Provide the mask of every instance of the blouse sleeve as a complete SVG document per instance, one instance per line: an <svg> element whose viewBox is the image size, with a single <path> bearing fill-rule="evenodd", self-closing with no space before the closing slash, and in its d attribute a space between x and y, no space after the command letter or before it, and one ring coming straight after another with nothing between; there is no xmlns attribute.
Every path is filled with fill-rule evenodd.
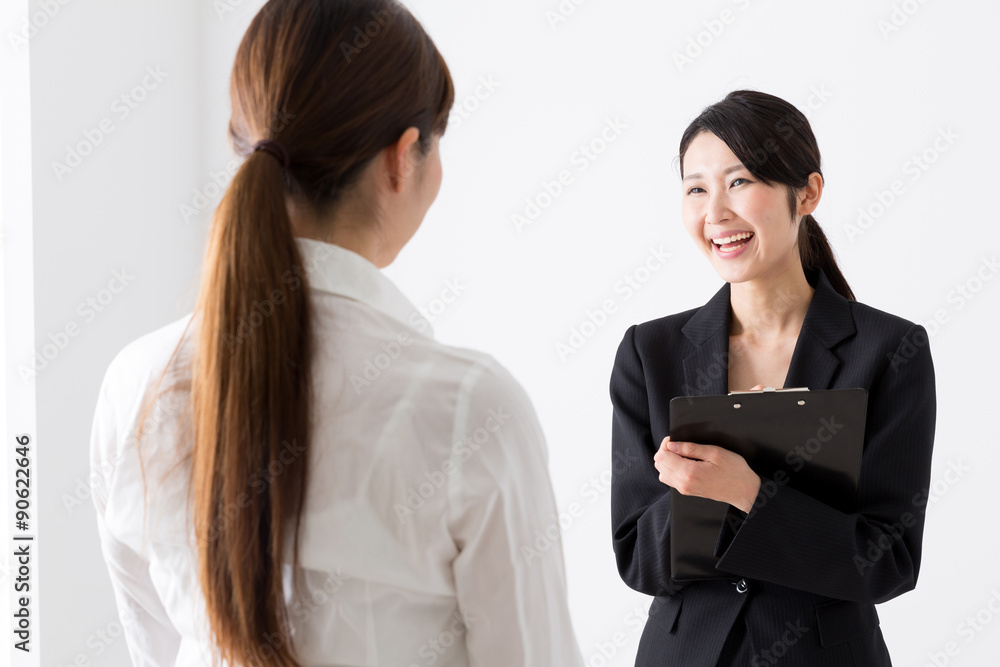
<svg viewBox="0 0 1000 667"><path fill-rule="evenodd" d="M113 480L119 449L119 432L109 390L109 382L113 373L110 367L102 384L91 432L90 455L91 478L93 482L92 499L96 512L98 532L102 553L106 563L132 665L139 667L166 667L174 664L179 649L181 637L168 618L167 613L150 578L148 562L130 546L116 537L106 521L109 480Z"/></svg>
<svg viewBox="0 0 1000 667"><path fill-rule="evenodd" d="M465 640L473 667L558 667L583 665L568 607L562 545L557 510L549 476L546 444L535 411L523 389L503 367L491 359L491 364L472 367L459 393L451 459L455 470L449 477L449 528L460 553L452 562L459 605L466 627Z"/></svg>
<svg viewBox="0 0 1000 667"><path fill-rule="evenodd" d="M671 580L670 561L670 488L661 482L652 459L660 444L653 442L650 423L649 404L642 365L634 344L636 325L632 325L626 332L617 352L610 383L610 392L613 409L612 434L612 474L611 505L613 546L620 575L625 583L633 589L652 596L673 595L690 583Z"/></svg>
<svg viewBox="0 0 1000 667"><path fill-rule="evenodd" d="M715 555L721 557L716 567L733 573L839 599L881 604L914 588L918 577L925 509L928 499L936 413L935 377L926 331L920 324L911 325L869 390L867 418L858 493L858 512L843 513L787 485L763 484L748 515L743 516L731 506L721 529Z"/></svg>

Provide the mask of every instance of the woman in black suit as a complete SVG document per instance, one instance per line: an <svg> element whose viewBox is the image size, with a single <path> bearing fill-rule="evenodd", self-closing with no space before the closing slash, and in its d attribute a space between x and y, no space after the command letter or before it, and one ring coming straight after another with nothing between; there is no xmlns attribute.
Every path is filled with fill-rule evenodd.
<svg viewBox="0 0 1000 667"><path fill-rule="evenodd" d="M891 666L874 605L914 589L918 575L925 506L928 498L936 405L934 372L925 327L856 301L812 212L818 205L823 187L818 146L806 117L782 99L755 91L736 91L707 109L685 130L680 147L684 225L725 283L706 305L629 327L619 347L610 384L613 413L612 529L619 574L630 587L654 597L640 641L636 665L692 667L780 665L810 667ZM709 443L669 442L668 403L674 396L720 394L765 386L822 389L864 387L869 395L856 513L843 513L798 490L756 475L741 456ZM729 505L716 547L717 567L730 578L676 582L670 574L670 487L683 494L713 499Z"/></svg>

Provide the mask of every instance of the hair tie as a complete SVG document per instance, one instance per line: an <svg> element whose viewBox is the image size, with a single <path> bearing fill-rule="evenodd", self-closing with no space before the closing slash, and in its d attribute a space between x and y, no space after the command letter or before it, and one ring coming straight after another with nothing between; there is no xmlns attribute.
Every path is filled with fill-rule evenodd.
<svg viewBox="0 0 1000 667"><path fill-rule="evenodd" d="M290 163L290 159L287 150L278 142L271 140L263 140L254 145L254 152L261 150L269 153L277 158L281 162L283 169L288 169Z"/></svg>

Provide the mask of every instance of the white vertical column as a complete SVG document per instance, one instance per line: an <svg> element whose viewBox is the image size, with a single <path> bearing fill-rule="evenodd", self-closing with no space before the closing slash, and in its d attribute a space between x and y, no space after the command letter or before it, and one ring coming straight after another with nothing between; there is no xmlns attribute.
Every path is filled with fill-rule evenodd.
<svg viewBox="0 0 1000 667"><path fill-rule="evenodd" d="M8 654L11 667L36 667L40 666L39 585L38 465L36 434L36 396L34 379L17 378L17 365L7 361L32 357L34 336L34 304L32 147L28 37L31 29L28 0L6 0L0 4L0 26L17 26L0 41L0 249L2 253L0 278L0 355L5 363L0 398L0 420L4 439L0 467L2 478L0 500L3 520L4 556L0 561L0 577L4 591L0 598L4 620L4 646L0 654Z"/></svg>

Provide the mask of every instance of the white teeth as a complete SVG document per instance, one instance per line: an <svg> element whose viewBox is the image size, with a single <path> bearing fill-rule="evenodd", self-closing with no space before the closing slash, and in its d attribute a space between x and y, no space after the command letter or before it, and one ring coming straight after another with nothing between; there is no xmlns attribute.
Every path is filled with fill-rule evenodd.
<svg viewBox="0 0 1000 667"><path fill-rule="evenodd" d="M721 245L743 239L748 238L752 236L752 232L746 232L733 235L728 237L722 238L713 239L713 242L717 244L717 245Z"/></svg>

